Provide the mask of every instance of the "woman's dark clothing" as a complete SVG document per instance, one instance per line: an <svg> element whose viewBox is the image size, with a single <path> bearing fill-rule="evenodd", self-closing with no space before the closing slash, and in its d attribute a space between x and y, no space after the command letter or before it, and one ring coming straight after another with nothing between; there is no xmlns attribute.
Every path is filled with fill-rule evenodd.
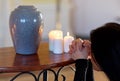
<svg viewBox="0 0 120 81"><path fill-rule="evenodd" d="M93 76L93 71L92 64L90 60L83 59L79 59L75 61L75 67L76 69L75 74L74 81L94 81Z"/></svg>

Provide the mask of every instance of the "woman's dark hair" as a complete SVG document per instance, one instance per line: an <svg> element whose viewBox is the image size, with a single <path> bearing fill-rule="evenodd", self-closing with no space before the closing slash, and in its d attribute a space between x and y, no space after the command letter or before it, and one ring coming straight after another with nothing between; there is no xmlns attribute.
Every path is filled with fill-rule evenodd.
<svg viewBox="0 0 120 81"><path fill-rule="evenodd" d="M96 29L92 31L91 31L90 35L91 45L92 54L93 53L95 58L97 62L100 66L102 70L103 70L110 80L111 81L120 81L120 24L114 23L108 23L104 25L103 26Z"/></svg>

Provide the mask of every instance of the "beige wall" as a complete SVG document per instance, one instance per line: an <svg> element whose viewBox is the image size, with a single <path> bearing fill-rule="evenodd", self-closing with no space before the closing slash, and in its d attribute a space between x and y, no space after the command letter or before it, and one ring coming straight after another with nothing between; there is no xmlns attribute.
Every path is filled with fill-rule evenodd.
<svg viewBox="0 0 120 81"><path fill-rule="evenodd" d="M39 11L43 13L44 21L44 30L42 35L42 39L44 40L48 40L48 32L51 30L56 28L56 5L54 0L0 0L0 13L1 11L0 16L0 47L4 47L13 46L13 45L10 34L9 29L9 18L11 11L12 11L19 5L23 5L21 4L28 5L34 5ZM61 10L62 8L61 12L60 17L62 25L62 28L64 35L65 36L67 32L71 32L69 22L70 18L69 11L70 7L69 9L69 4L66 2L69 0L61 0L64 1L60 4L62 5ZM17 1L19 2L14 2Z"/></svg>
<svg viewBox="0 0 120 81"><path fill-rule="evenodd" d="M15 8L15 6L22 5L33 5L40 4L38 5L45 4L55 4L56 0L9 0L6 2L9 2L9 5L11 9Z"/></svg>
<svg viewBox="0 0 120 81"><path fill-rule="evenodd" d="M56 0L20 0L24 3L45 3L46 4L55 3Z"/></svg>
<svg viewBox="0 0 120 81"><path fill-rule="evenodd" d="M73 20L74 18L74 26L73 30L75 30L74 32L80 36L82 35L89 36L91 30L93 30L95 28L99 27L104 24L110 22L115 22L120 23L120 4L119 6L120 1L118 0L72 0L75 6L74 16Z"/></svg>

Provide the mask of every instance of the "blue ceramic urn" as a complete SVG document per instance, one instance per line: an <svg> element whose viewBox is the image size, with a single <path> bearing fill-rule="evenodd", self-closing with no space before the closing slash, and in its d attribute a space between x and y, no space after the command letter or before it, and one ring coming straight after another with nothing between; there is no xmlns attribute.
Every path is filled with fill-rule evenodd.
<svg viewBox="0 0 120 81"><path fill-rule="evenodd" d="M42 20L42 14L38 11L37 10L34 6L19 6L13 11L12 11L10 16L9 23L10 30L12 38L16 53L19 54L28 55L37 53L38 47L39 47L41 32L40 34L41 30L41 26L43 21Z"/></svg>

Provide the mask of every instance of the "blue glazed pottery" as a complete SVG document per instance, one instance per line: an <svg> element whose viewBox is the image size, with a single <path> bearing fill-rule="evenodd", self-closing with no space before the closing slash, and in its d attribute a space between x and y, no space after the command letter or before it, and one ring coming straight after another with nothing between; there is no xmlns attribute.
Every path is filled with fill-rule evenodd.
<svg viewBox="0 0 120 81"><path fill-rule="evenodd" d="M37 10L34 6L18 6L15 10L11 12L9 23L10 30L12 38L16 53L26 55L34 54L37 53L38 48L40 41L40 28L42 20L42 16L40 12L38 11Z"/></svg>

